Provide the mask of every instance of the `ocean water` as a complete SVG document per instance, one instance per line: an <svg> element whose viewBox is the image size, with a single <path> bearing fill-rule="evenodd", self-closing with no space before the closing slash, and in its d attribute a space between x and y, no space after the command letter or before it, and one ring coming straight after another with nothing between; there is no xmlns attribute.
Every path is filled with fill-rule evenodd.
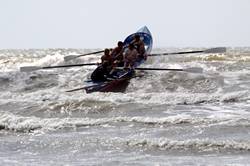
<svg viewBox="0 0 250 166"><path fill-rule="evenodd" d="M91 66L43 70L31 72L20 72L20 66L45 66L65 64L63 57L72 54L80 54L99 50L97 49L40 49L18 50L0 50L0 165L158 165L243 165L250 165L250 52L250 48L227 48L227 52L223 54L193 54L150 57L142 67L182 68L199 67L203 69L203 73L198 74L186 72L158 71L137 72L143 76L132 79L125 93L97 93L86 94L83 90L69 93L64 91L84 86L89 76L95 67ZM68 64L96 62L100 60L100 55L89 55L66 63ZM202 50L207 48L161 48L151 51L155 53L196 50Z"/></svg>

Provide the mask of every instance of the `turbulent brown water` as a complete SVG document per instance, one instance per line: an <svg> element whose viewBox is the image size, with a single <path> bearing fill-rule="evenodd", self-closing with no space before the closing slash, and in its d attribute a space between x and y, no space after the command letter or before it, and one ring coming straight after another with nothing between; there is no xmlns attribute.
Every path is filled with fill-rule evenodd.
<svg viewBox="0 0 250 166"><path fill-rule="evenodd" d="M203 68L203 73L197 74L187 72L157 71L137 72L145 76L132 79L125 93L95 93L87 94L83 91L67 93L66 90L84 86L89 76L95 67L93 66L64 69L41 70L27 73L18 71L21 66L44 66L65 64L63 57L70 54L78 54L96 51L88 49L60 49L0 50L0 160L0 165L249 165L250 159L250 48L228 48L226 54L194 54L150 57L142 67L184 68L197 67ZM179 51L200 50L205 48L164 48L152 50L157 53ZM79 63L86 63L99 61L100 56L94 55L73 60L70 64Z"/></svg>

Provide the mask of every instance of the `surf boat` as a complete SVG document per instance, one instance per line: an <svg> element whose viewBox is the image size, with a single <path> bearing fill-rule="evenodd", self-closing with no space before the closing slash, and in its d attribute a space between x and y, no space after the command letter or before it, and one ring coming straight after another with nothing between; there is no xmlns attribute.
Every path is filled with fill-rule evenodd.
<svg viewBox="0 0 250 166"><path fill-rule="evenodd" d="M135 72L133 69L123 70L125 69L117 69L116 76L114 80L112 77L112 79L104 81L97 81L99 82L89 81L90 85L85 88L86 93L99 92L124 92L129 84L129 82L132 78L136 77ZM134 40L134 35L139 35L141 40L144 41L146 54L150 54L153 45L153 41L151 33L148 28L145 26L141 28L137 31L137 32L130 35L124 40L124 47L127 48L130 43ZM144 63L146 59L143 59L139 58L133 67L137 67Z"/></svg>

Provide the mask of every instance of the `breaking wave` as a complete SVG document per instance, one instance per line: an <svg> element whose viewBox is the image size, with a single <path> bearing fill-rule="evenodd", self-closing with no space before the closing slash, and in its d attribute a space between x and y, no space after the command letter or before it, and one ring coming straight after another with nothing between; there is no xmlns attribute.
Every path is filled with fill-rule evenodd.
<svg viewBox="0 0 250 166"><path fill-rule="evenodd" d="M120 141L129 146L135 147L154 148L161 150L179 150L184 151L191 150L200 152L219 151L250 151L250 142L248 141L243 141L225 140L225 141L206 139L189 139L184 141L176 140L172 140L164 138L159 138L155 139L151 139L131 140L127 140Z"/></svg>
<svg viewBox="0 0 250 166"><path fill-rule="evenodd" d="M185 125L189 124L196 125L202 125L211 126L215 125L234 126L241 126L250 127L250 121L246 118L239 116L235 116L217 117L213 116L209 117L200 117L189 115L175 115L163 117L153 117L135 116L131 117L127 116L121 116L106 118L50 118L28 117L20 116L9 113L0 113L0 129L5 130L9 130L17 132L31 132L35 130L46 131L51 131L63 129L74 129L82 127L98 126L102 126L108 124L112 125L119 124L130 125L131 123L149 125Z"/></svg>

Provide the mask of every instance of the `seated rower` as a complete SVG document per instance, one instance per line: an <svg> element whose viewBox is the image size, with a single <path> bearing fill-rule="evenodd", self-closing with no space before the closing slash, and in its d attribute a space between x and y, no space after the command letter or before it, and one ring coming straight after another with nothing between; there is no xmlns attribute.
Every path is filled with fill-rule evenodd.
<svg viewBox="0 0 250 166"><path fill-rule="evenodd" d="M113 58L111 57L109 49L105 49L104 54L101 58L101 65L98 66L91 75L91 80L96 82L101 81L106 81L108 76L109 76L109 72L110 72L112 68Z"/></svg>
<svg viewBox="0 0 250 166"><path fill-rule="evenodd" d="M124 50L123 46L124 46L123 42L119 41L117 44L117 48L116 46L111 52L111 55L114 61L114 67L120 66L120 67L124 65L123 58L123 54Z"/></svg>
<svg viewBox="0 0 250 166"><path fill-rule="evenodd" d="M132 43L135 47L139 55L138 58L142 59L146 59L147 58L146 53L145 46L144 42L140 39L140 35L135 35L134 37L134 41L133 39Z"/></svg>
<svg viewBox="0 0 250 166"><path fill-rule="evenodd" d="M104 51L104 55L101 57L101 61L102 65L107 64L107 66L111 66L113 62L113 59L110 53L110 50L109 49L105 49Z"/></svg>
<svg viewBox="0 0 250 166"><path fill-rule="evenodd" d="M137 59L137 57L138 53L133 44L129 44L128 50L125 52L124 57L124 67L127 68L133 68Z"/></svg>

